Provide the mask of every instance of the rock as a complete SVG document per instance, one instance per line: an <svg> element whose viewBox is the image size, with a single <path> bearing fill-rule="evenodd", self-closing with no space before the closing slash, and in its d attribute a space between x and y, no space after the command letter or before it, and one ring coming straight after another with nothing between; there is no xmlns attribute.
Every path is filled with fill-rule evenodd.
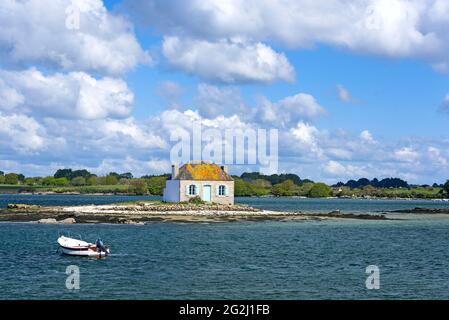
<svg viewBox="0 0 449 320"><path fill-rule="evenodd" d="M144 225L144 222L136 222L132 220L126 220L122 223L124 224L137 225Z"/></svg>
<svg viewBox="0 0 449 320"><path fill-rule="evenodd" d="M58 223L56 219L52 218L45 218L47 219L42 219L38 220L38 223L43 224L56 224Z"/></svg>
<svg viewBox="0 0 449 320"><path fill-rule="evenodd" d="M7 207L7 209L33 209L40 208L40 206L36 205L19 204L8 204Z"/></svg>
<svg viewBox="0 0 449 320"><path fill-rule="evenodd" d="M76 222L77 221L73 218L68 218L61 220L57 223L66 224L75 224Z"/></svg>

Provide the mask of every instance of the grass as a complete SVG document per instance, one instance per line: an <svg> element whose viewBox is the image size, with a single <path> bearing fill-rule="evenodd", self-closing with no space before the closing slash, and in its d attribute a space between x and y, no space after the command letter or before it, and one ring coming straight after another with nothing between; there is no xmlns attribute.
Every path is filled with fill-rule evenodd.
<svg viewBox="0 0 449 320"><path fill-rule="evenodd" d="M78 186L56 187L52 187L48 190L58 193L74 192L78 192L83 194L96 193L128 193L129 185L96 185L92 186Z"/></svg>

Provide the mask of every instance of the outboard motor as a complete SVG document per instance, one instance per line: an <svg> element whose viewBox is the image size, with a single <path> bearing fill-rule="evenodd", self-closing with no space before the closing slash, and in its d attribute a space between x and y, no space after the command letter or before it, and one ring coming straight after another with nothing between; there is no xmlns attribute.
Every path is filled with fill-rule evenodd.
<svg viewBox="0 0 449 320"><path fill-rule="evenodd" d="M97 239L96 242L97 253L98 252L107 252L107 251L106 247L101 239Z"/></svg>

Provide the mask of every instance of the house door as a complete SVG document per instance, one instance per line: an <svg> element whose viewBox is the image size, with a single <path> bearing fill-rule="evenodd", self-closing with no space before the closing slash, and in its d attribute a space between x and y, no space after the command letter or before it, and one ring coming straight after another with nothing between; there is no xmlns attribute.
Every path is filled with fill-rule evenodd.
<svg viewBox="0 0 449 320"><path fill-rule="evenodd" d="M211 200L211 187L210 185L206 185L204 186L203 187L203 201L210 202Z"/></svg>

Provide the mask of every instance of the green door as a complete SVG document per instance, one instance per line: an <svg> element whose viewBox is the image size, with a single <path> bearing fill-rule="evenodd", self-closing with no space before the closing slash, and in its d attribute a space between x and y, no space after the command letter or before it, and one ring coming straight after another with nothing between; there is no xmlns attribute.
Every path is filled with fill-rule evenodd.
<svg viewBox="0 0 449 320"><path fill-rule="evenodd" d="M210 202L211 200L211 187L210 185L206 185L204 186L203 187L203 201Z"/></svg>

